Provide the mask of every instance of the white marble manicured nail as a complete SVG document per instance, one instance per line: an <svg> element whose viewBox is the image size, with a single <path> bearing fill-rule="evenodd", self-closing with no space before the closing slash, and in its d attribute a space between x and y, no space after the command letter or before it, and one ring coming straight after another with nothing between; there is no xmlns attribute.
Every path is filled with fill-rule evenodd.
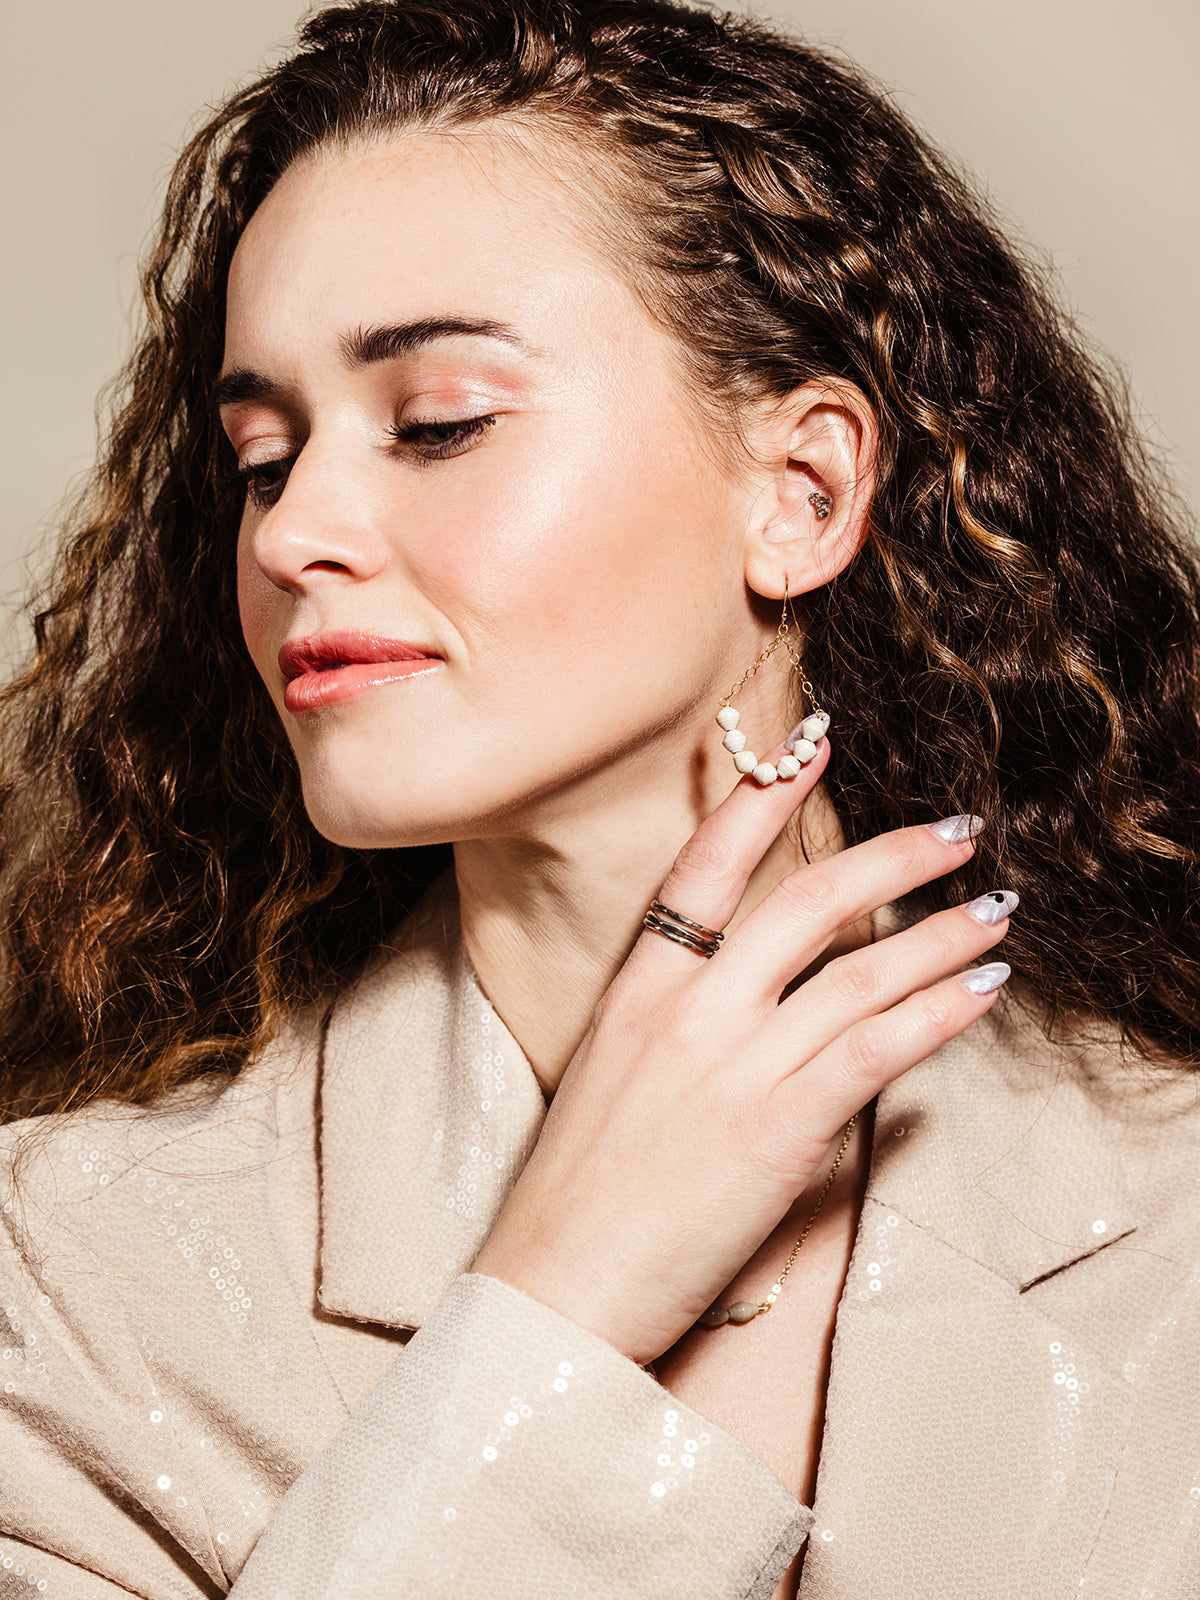
<svg viewBox="0 0 1200 1600"><path fill-rule="evenodd" d="M976 921L986 926L993 926L1006 919L1019 904L1019 897L1013 890L989 892L964 905L963 910Z"/></svg>
<svg viewBox="0 0 1200 1600"><path fill-rule="evenodd" d="M997 989L1007 980L1011 973L1010 965L999 961L979 967L962 974L960 981L969 992L976 995L987 995Z"/></svg>
<svg viewBox="0 0 1200 1600"><path fill-rule="evenodd" d="M977 816L966 814L948 817L929 825L929 830L944 843L951 845L963 843L977 835L984 826L983 819Z"/></svg>

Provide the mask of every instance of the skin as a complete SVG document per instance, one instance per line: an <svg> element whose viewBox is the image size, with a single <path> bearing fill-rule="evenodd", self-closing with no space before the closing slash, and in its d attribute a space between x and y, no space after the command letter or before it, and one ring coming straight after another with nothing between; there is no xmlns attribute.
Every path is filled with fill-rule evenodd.
<svg viewBox="0 0 1200 1600"><path fill-rule="evenodd" d="M286 173L247 226L230 277L225 371L261 373L268 391L224 405L223 425L251 484L239 540L239 593L245 638L291 739L313 824L352 847L453 841L467 947L485 990L527 1053L551 1105L543 1134L475 1265L593 1329L755 1448L799 1495L812 1490L831 1328L857 1221L870 1148L864 1125L776 1310L729 1339L689 1330L714 1299L758 1297L785 1260L844 1123L886 1084L987 1011L952 974L1004 936L954 909L871 946L871 911L962 863L972 850L916 827L846 851L819 782L829 744L794 783L738 782L713 720L717 702L775 634L781 596L818 588L843 567L866 536L875 439L869 407L848 386L808 385L739 419L747 448L735 452L689 391L677 345L598 246L585 166L536 159L511 129L416 135L310 158ZM433 669L297 716L285 707L280 645L335 628L382 634L427 645L441 658ZM449 316L508 326L520 343L456 334L380 363L350 363L343 345L358 329ZM781 651L737 696L743 727L762 754L788 728L789 680ZM669 905L729 936L712 963L638 930L645 905L660 892ZM412 425L485 415L496 420L441 459ZM787 829L802 801L810 866ZM807 496L829 495L834 512L817 521Z"/></svg>
<svg viewBox="0 0 1200 1600"><path fill-rule="evenodd" d="M754 420L769 466L723 462L680 373L677 347L587 240L564 228L561 187L510 138L483 133L410 139L306 163L286 174L249 224L231 270L225 370L253 368L279 385L278 397L224 407L224 423L242 466L259 466L273 505L247 508L239 550L240 609L249 650L276 701L299 763L309 815L326 836L357 847L455 840L467 944L495 1004L521 1039L548 1094L554 1089L681 843L737 781L712 720L715 703L774 634L785 571L793 594L826 578L859 534L840 513L818 524L803 496L849 476L870 442L854 417L808 394L785 414ZM282 641L342 626L432 644L446 657L444 669L314 716L288 715L276 658ZM354 329L445 313L492 319L516 327L530 353L471 336L443 340L407 360L354 372L341 358L337 337ZM431 461L386 436L395 421L497 415L482 439L451 460ZM738 696L744 726L769 746L789 727L783 654ZM796 410L804 410L812 461L788 456ZM548 969L566 1003L549 1016L541 1002ZM765 888L793 859L783 844L761 874ZM813 836L835 834L833 818L813 813Z"/></svg>

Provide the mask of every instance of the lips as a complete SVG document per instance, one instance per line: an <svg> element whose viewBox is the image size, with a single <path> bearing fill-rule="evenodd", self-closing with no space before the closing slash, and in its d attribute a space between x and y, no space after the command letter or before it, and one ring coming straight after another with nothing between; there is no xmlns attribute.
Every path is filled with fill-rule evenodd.
<svg viewBox="0 0 1200 1600"><path fill-rule="evenodd" d="M431 647L369 634L331 632L285 643L278 655L279 670L287 680L284 702L289 712L297 714L342 702L367 689L401 681L434 671L443 664L443 658Z"/></svg>

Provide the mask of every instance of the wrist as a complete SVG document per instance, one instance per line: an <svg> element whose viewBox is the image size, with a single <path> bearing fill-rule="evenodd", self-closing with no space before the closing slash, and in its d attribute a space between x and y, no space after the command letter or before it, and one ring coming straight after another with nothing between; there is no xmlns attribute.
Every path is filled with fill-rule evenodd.
<svg viewBox="0 0 1200 1600"><path fill-rule="evenodd" d="M672 1340L659 1341L653 1331L632 1321L620 1303L629 1296L608 1296L573 1281L569 1289L565 1286L565 1275L556 1273L542 1264L519 1262L502 1250L485 1245L471 1267L471 1272L498 1279L600 1338L636 1364L644 1367L669 1346Z"/></svg>

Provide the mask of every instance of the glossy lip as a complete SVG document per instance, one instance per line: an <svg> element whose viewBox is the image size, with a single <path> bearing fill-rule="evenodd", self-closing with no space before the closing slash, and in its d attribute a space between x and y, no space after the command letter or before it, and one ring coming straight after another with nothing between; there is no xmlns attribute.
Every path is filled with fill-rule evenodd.
<svg viewBox="0 0 1200 1600"><path fill-rule="evenodd" d="M278 665L287 682L284 706L294 715L345 701L365 689L400 681L432 671L443 664L443 658L430 647L372 634L331 632L286 642L278 653Z"/></svg>

